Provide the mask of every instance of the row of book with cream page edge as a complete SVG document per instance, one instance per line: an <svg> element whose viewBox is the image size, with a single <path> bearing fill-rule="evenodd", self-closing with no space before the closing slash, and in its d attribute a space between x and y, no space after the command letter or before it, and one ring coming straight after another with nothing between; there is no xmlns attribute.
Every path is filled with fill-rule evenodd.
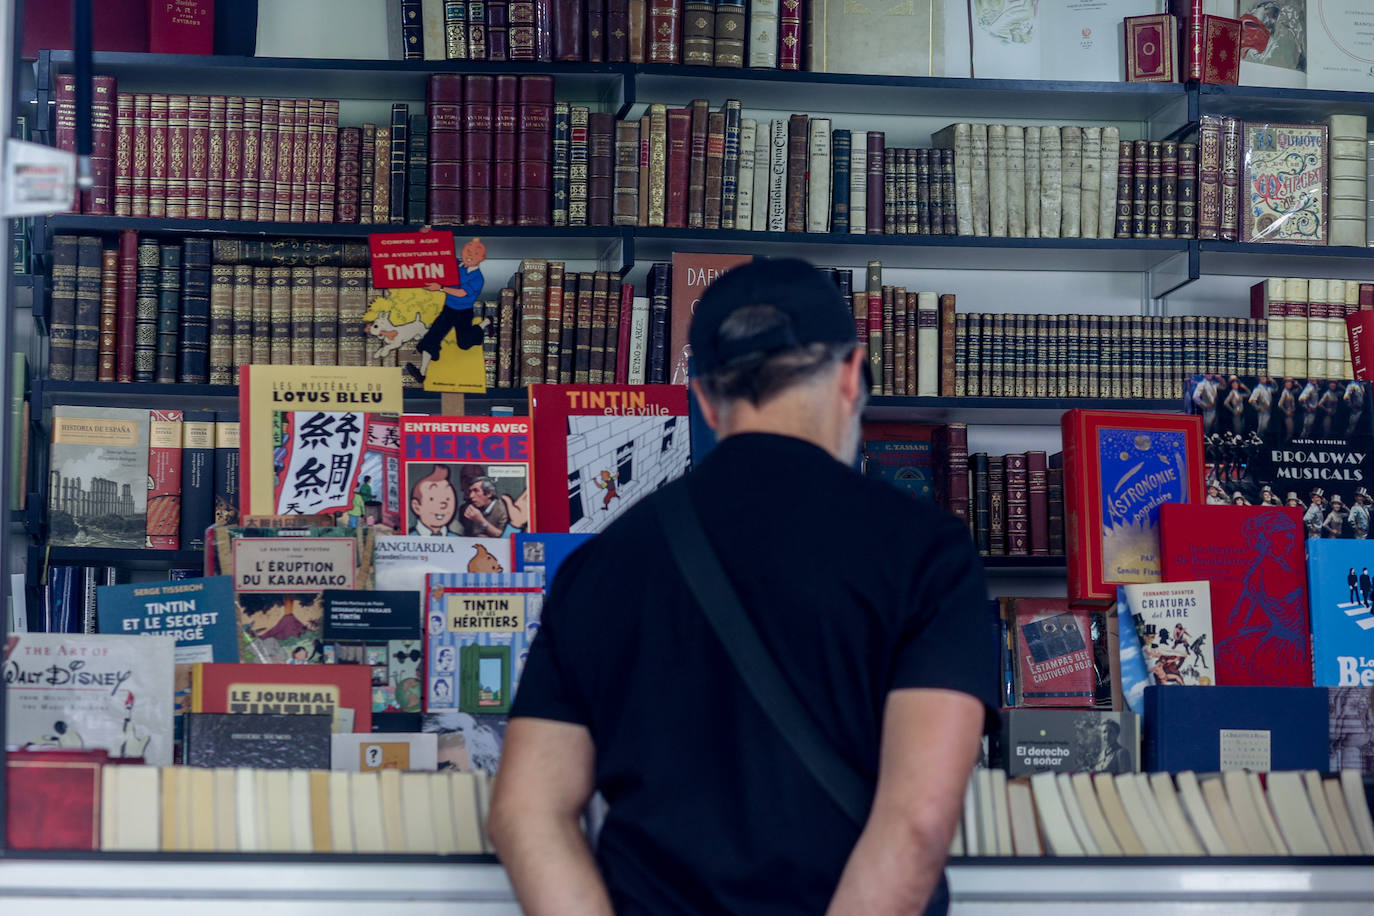
<svg viewBox="0 0 1374 916"><path fill-rule="evenodd" d="M1229 770L1217 773L1042 773L1009 779L1002 770L975 768L966 790L963 812L950 849L954 856L1374 856L1374 827L1362 773L1347 769L1324 777L1315 771L1273 771Z"/></svg>

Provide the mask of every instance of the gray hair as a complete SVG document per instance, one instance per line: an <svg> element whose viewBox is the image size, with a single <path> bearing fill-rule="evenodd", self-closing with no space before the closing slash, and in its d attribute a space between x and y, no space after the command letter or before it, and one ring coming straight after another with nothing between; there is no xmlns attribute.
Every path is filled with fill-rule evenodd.
<svg viewBox="0 0 1374 916"><path fill-rule="evenodd" d="M717 408L742 398L757 407L787 390L817 382L833 371L855 351L859 344L852 341L841 343L814 343L775 353L754 352L737 358L699 378L705 395ZM772 331L789 322L787 314L773 305L760 304L739 308L722 322L717 332L722 341L737 341Z"/></svg>
<svg viewBox="0 0 1374 916"><path fill-rule="evenodd" d="M484 493L489 496L496 494L496 488L494 480L488 476L476 477L470 482L469 486L475 485L480 485Z"/></svg>

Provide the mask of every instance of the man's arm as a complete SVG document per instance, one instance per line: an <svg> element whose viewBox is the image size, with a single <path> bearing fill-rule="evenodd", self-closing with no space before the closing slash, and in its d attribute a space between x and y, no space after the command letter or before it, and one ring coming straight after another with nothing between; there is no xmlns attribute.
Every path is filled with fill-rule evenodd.
<svg viewBox="0 0 1374 916"><path fill-rule="evenodd" d="M879 776L874 802L866 825L848 861L828 911L829 916L894 916L921 913L938 881L962 807L967 781L978 754L984 719L983 704L973 696L957 691L910 687L889 693L884 716Z"/></svg>
<svg viewBox="0 0 1374 916"><path fill-rule="evenodd" d="M588 730L583 726L543 719L516 717L508 722L501 763L488 820L488 832L506 869L524 912L530 916L553 914L572 916L612 916L613 909L580 822L580 815L594 789L594 747Z"/></svg>

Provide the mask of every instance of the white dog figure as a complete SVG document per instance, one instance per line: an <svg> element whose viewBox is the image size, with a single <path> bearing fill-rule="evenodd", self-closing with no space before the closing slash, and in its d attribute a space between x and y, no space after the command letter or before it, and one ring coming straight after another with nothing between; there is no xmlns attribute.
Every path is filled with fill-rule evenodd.
<svg viewBox="0 0 1374 916"><path fill-rule="evenodd" d="M391 312L379 313L377 318L368 325L367 333L381 340L382 344L375 355L375 359L381 360L405 346L416 342L426 333L428 326L418 317L410 322L397 326L391 321Z"/></svg>

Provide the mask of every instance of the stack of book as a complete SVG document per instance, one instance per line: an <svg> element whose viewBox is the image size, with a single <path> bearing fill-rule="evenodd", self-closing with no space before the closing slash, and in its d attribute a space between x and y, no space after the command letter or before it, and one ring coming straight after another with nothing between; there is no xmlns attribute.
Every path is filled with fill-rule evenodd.
<svg viewBox="0 0 1374 916"><path fill-rule="evenodd" d="M1275 378L1353 378L1353 369L1345 318L1358 312L1374 310L1374 284L1350 280L1271 277L1251 287L1250 304L1252 318L1267 320L1268 373Z"/></svg>
<svg viewBox="0 0 1374 916"><path fill-rule="evenodd" d="M1137 140L1120 142L1117 173L1115 238L1191 239L1197 237L1198 163L1198 145L1191 142Z"/></svg>

